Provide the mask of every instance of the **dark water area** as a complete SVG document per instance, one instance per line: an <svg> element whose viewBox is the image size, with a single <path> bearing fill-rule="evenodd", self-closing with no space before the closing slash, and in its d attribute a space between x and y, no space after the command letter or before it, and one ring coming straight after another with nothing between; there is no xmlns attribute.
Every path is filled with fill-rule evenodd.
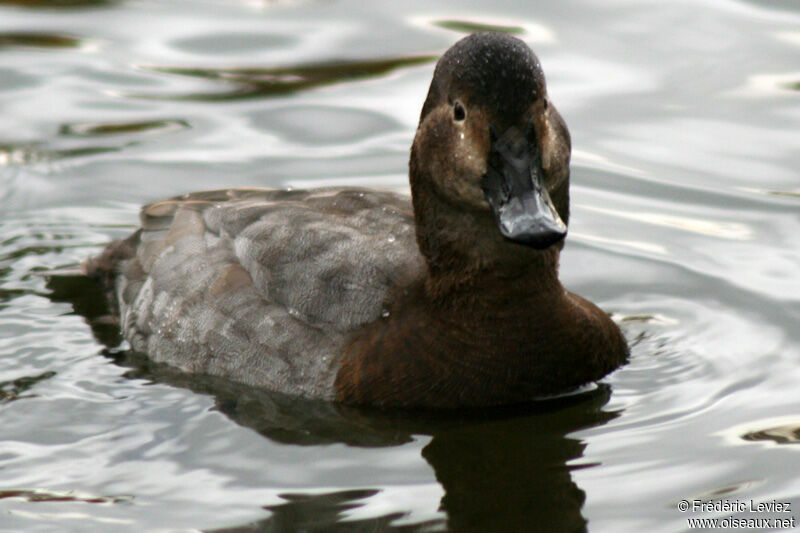
<svg viewBox="0 0 800 533"><path fill-rule="evenodd" d="M789 0L645 2L631 0L546 2L496 1L374 2L206 0L20 0L0 2L0 531L684 531L691 517L800 518L800 118L800 6ZM565 286L613 313L633 348L630 363L582 393L523 406L463 413L380 412L302 401L209 379L191 379L129 353L105 315L103 296L90 284L75 278L46 279L36 273L75 264L135 228L139 204L186 192L232 186L301 187L356 185L406 191L408 151L436 57L466 33L482 29L508 31L528 42L541 58L552 99L569 125L573 138L572 217L560 272ZM788 502L789 513L682 512L681 501L714 500Z"/></svg>

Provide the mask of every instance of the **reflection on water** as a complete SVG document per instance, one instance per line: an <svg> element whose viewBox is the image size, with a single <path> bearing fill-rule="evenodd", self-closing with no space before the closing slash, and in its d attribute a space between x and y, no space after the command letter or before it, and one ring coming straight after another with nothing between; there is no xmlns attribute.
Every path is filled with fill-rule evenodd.
<svg viewBox="0 0 800 533"><path fill-rule="evenodd" d="M394 530L404 531L404 527L391 527L392 522L402 518L402 513L396 512L366 519L348 519L348 513L361 507L367 499L379 495L379 490L350 490L321 494L281 494L286 503L264 507L273 515L269 519L239 527L214 530L214 533L228 533L254 531L306 531L363 532Z"/></svg>
<svg viewBox="0 0 800 533"><path fill-rule="evenodd" d="M697 499L702 501L717 500L734 497L746 490L751 490L758 487L761 483L759 480L744 480L742 481L719 487L713 489L702 493L693 495L691 500ZM678 502L674 502L674 507L677 508Z"/></svg>
<svg viewBox="0 0 800 533"><path fill-rule="evenodd" d="M666 4L575 0L532 5L518 0L436 1L420 6L394 2L328 2L19 0L0 2L0 514L3 529L18 531L264 530L357 531L409 530L506 531L681 531L688 527L679 500L727 498L789 501L800 508L797 404L800 375L800 252L797 39L800 16L793 0L728 0ZM564 285L612 314L630 340L632 360L592 392L515 408L451 414L373 412L283 397L218 381L190 378L129 353L96 285L73 277L41 277L42 270L73 267L110 240L130 233L140 204L194 190L236 186L306 187L333 183L406 189L408 150L436 56L464 34L481 28L512 32L532 44L547 74L549 93L570 126L573 142L571 228L560 266Z"/></svg>
<svg viewBox="0 0 800 533"><path fill-rule="evenodd" d="M800 91L800 81L796 81L792 82L786 82L781 85L786 88L791 90Z"/></svg>
<svg viewBox="0 0 800 533"><path fill-rule="evenodd" d="M794 190L792 191L767 191L768 194L770 194L778 196L784 196L794 198L800 198L800 190Z"/></svg>
<svg viewBox="0 0 800 533"><path fill-rule="evenodd" d="M43 162L49 162L64 159L83 157L117 151L134 144L128 143L116 146L89 146L70 148L61 148L47 147L40 143L32 143L24 145L0 145L0 165L28 165Z"/></svg>
<svg viewBox="0 0 800 533"><path fill-rule="evenodd" d="M5 382L0 382L0 404L20 399L34 397L31 395L22 395L27 391L41 381L48 379L54 376L56 372L49 371L33 376L26 376Z"/></svg>
<svg viewBox="0 0 800 533"><path fill-rule="evenodd" d="M448 528L457 531L512 531L525 524L525 531L581 531L587 522L580 512L586 496L572 480L570 463L582 456L585 444L567 436L571 432L605 423L618 415L601 410L611 394L607 387L590 393L557 401L512 409L492 410L444 416L418 412L404 415L328 409L327 413L317 408L307 412L299 402L277 404L267 395L259 394L263 402L254 407L252 391L248 394L248 407L242 411L231 409L229 397L224 412L239 422L257 423L264 435L286 442L289 434L281 422L294 427L299 440L290 442L309 444L309 439L320 437L327 441L335 429L350 445L367 446L395 445L412 439L412 435L431 435L431 440L422 450L422 455L432 467L445 492L440 508L446 513ZM394 512L364 520L341 522L344 511L364 505L360 501L379 494L379 489L344 491L319 495L281 494L286 503L264 507L273 515L242 530L302 530L313 525L313 531L377 531L396 519L402 523L403 513ZM302 422L303 432L298 431L298 421Z"/></svg>
<svg viewBox="0 0 800 533"><path fill-rule="evenodd" d="M130 367L127 378L155 380L213 396L216 408L233 420L279 443L307 446L340 443L360 447L396 446L429 434L430 441L420 453L431 466L445 493L441 503L448 527L456 531L510 531L525 523L529 531L581 531L587 522L580 512L585 498L570 474L586 445L568 434L605 423L620 415L603 409L612 392L606 385L587 392L521 406L453 412L419 411L384 411L336 406L328 402L307 401L245 386L220 379L185 374L127 351L106 351L117 364ZM264 506L270 517L242 528L225 529L221 531L269 530L358 531L380 530L404 515L394 512L364 520L340 522L346 514L380 492L380 488L354 491L327 492L317 495L280 493L285 503ZM104 296L84 278L52 277L49 282L54 302L75 300L72 306L86 317L101 341L110 340L102 318L107 316Z"/></svg>
<svg viewBox="0 0 800 533"><path fill-rule="evenodd" d="M24 500L32 503L43 502L47 503L58 502L73 502L99 504L108 504L129 503L132 498L125 496L103 497L99 497L66 493L58 493L41 490L0 490L0 500L10 498L15 498Z"/></svg>
<svg viewBox="0 0 800 533"><path fill-rule="evenodd" d="M440 18L424 16L413 17L410 20L419 26L433 29L438 28L462 35L483 31L508 33L516 36L530 43L554 43L555 35L551 29L528 18L523 17L506 19L488 15L477 18Z"/></svg>
<svg viewBox="0 0 800 533"><path fill-rule="evenodd" d="M142 66L141 68L153 71L199 78L223 82L229 87L224 90L183 94L159 94L145 93L133 94L129 96L145 98L205 101L230 100L279 96L313 88L385 75L397 69L433 62L436 56L413 56L373 60L355 61L334 61L325 63L290 66L277 68L195 68L164 66Z"/></svg>
<svg viewBox="0 0 800 533"><path fill-rule="evenodd" d="M525 29L520 26L508 26L483 23L477 21L459 20L436 20L431 23L442 28L468 34L483 31L488 31L508 33L517 35L525 33Z"/></svg>
<svg viewBox="0 0 800 533"><path fill-rule="evenodd" d="M80 46L83 42L79 39L64 35L27 32L15 32L11 33L0 33L0 52L3 48L10 47L61 48L74 48Z"/></svg>
<svg viewBox="0 0 800 533"><path fill-rule="evenodd" d="M44 162L50 163L65 159L77 158L119 151L140 144L139 137L147 135L174 133L191 127L187 121L182 119L167 119L161 120L122 122L109 122L61 124L58 129L58 135L67 138L129 137L133 140L115 141L101 145L95 143L87 144L83 141L78 141L77 147L75 142L54 140L47 143L37 142L19 145L7 144L0 144L0 166L13 166L30 165Z"/></svg>
<svg viewBox="0 0 800 533"><path fill-rule="evenodd" d="M742 435L742 439L749 441L771 441L777 444L800 444L800 424L792 424L773 427L761 430L753 431Z"/></svg>
<svg viewBox="0 0 800 533"><path fill-rule="evenodd" d="M189 128L190 127L187 121L180 119L174 120L165 120L133 122L105 123L87 123L63 124L58 131L61 135L86 137L138 133L167 133Z"/></svg>
<svg viewBox="0 0 800 533"><path fill-rule="evenodd" d="M83 8L101 6L113 3L116 0L0 0L0 4L4 4L29 8L56 9Z"/></svg>

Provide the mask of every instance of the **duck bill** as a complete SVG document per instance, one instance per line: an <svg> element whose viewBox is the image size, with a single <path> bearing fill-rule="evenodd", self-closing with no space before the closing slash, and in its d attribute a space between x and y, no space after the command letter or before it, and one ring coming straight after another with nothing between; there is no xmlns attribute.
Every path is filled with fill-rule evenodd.
<svg viewBox="0 0 800 533"><path fill-rule="evenodd" d="M490 151L488 169L481 182L485 197L495 215L501 234L509 240L538 249L544 249L563 240L567 233L567 228L555 208L544 184L544 177L541 165L541 155L538 143L525 141L531 137L524 135L520 140L506 134L503 139L498 139L492 127L491 132L492 145Z"/></svg>

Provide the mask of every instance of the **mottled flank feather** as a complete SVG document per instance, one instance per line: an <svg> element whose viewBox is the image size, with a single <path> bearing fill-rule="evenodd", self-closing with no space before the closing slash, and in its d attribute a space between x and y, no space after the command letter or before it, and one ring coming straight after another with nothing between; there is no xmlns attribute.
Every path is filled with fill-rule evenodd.
<svg viewBox="0 0 800 533"><path fill-rule="evenodd" d="M136 351L184 370L226 377L252 385L318 398L332 398L333 383L347 333L379 318L390 289L419 276L425 267L421 255L408 253L416 248L412 211L408 197L386 192L334 188L309 191L283 191L256 189L221 190L191 194L148 205L141 210L141 229L129 238L114 244L85 265L86 273L114 286L124 335Z"/></svg>

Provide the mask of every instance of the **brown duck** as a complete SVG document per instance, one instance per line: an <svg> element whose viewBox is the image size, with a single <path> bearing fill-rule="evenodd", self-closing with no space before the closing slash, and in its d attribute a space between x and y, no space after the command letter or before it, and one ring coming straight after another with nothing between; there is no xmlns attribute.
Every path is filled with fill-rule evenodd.
<svg viewBox="0 0 800 533"><path fill-rule="evenodd" d="M363 405L419 407L487 406L527 401L543 395L564 392L605 376L625 361L628 351L623 335L607 314L585 299L566 291L558 280L558 264L569 214L570 133L549 98L538 59L522 41L504 34L480 33L461 39L438 61L409 157L412 198L388 192L349 188L302 190L233 189L189 194L145 206L141 213L141 228L84 265L86 273L107 283L117 304L122 331L134 351L187 372L210 374L285 393Z"/></svg>

